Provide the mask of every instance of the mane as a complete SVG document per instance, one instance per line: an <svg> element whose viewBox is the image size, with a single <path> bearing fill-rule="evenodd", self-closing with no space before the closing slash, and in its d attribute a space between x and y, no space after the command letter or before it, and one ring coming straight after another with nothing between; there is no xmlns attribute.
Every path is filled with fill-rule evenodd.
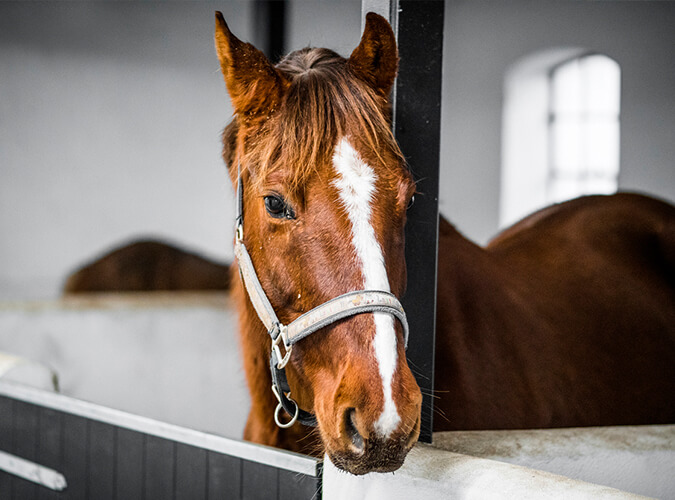
<svg viewBox="0 0 675 500"><path fill-rule="evenodd" d="M247 150L241 166L255 165L254 181L266 178L269 173L282 167L287 169L284 173L291 189L299 189L308 177L316 171L319 165L329 162L337 141L347 134L357 137L377 155L380 161L384 164L384 151L403 163L403 156L394 138L391 128L389 103L385 99L351 73L346 59L329 49L315 48L307 48L291 53L277 64L276 68L289 82L282 103L261 126L254 136L247 140ZM225 161L231 165L233 159L233 148L238 127L236 120L224 132Z"/></svg>

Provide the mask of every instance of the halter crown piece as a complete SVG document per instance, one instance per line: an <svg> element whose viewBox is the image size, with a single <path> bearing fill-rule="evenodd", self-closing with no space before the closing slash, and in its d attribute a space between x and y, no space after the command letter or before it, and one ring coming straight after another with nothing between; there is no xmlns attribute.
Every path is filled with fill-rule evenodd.
<svg viewBox="0 0 675 500"><path fill-rule="evenodd" d="M393 294L384 291L370 290L352 291L334 298L308 311L287 325L280 322L260 283L251 259L243 240L243 184L241 176L240 165L238 165L235 251L241 278L253 306L271 338L270 368L272 379L272 390L278 402L274 415L275 422L279 427L286 428L291 426L297 421L304 425L317 426L316 416L299 408L296 402L290 398L290 390L284 368L289 361L294 344L311 334L337 321L358 314L378 312L388 313L398 319L403 328L404 344L407 349L409 331L406 315L401 304ZM279 417L282 408L292 419L284 424Z"/></svg>

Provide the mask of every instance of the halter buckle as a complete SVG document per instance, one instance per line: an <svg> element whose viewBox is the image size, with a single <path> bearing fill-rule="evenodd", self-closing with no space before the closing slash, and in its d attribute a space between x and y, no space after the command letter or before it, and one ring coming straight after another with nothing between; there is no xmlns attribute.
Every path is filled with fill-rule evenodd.
<svg viewBox="0 0 675 500"><path fill-rule="evenodd" d="M278 334L272 341L272 349L273 349L277 359L277 369L283 369L289 361L293 346L288 343L287 334L287 327L282 324L275 325L275 329L278 329ZM281 350L278 345L283 343L285 354L282 356Z"/></svg>
<svg viewBox="0 0 675 500"><path fill-rule="evenodd" d="M241 242L243 239L243 226L241 222L238 222L238 223L236 227L235 234L236 242Z"/></svg>
<svg viewBox="0 0 675 500"><path fill-rule="evenodd" d="M286 423L282 423L279 417L280 412L283 408L281 397L278 390L277 386L273 384L272 386L272 390L278 401L278 404L275 410L274 415L274 419L276 424L281 428L288 428L292 426L297 420L299 415L300 410L298 404L294 400L290 398L290 391L286 397L295 407L295 411L293 416L291 420Z"/></svg>

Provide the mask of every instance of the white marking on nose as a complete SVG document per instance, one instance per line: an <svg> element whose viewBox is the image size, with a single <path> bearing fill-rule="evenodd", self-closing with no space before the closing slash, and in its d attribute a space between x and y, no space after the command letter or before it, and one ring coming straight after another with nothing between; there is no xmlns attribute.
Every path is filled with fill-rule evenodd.
<svg viewBox="0 0 675 500"><path fill-rule="evenodd" d="M371 221L371 204L375 189L376 176L372 168L363 161L345 137L337 144L333 157L333 164L339 176L333 181L352 226L352 242L361 265L364 278L364 289L390 291L382 250L377 240ZM386 438L397 428L401 420L392 395L392 380L397 360L397 348L393 317L385 313L373 313L375 325L374 349L383 384L384 398L384 407L381 415L375 423L375 432Z"/></svg>

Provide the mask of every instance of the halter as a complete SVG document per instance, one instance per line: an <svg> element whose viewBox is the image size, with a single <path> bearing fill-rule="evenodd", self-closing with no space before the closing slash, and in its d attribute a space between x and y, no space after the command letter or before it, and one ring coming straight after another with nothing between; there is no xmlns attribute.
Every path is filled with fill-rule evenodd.
<svg viewBox="0 0 675 500"><path fill-rule="evenodd" d="M237 189L236 230L234 250L242 280L252 305L271 338L270 367L272 378L272 390L278 402L274 415L275 422L279 427L286 428L291 426L297 421L306 426L317 426L317 421L314 415L299 408L298 404L290 397L290 390L284 368L290 359L293 345L311 334L339 320L359 314L378 312L388 313L397 318L403 327L404 345L407 350L409 330L406 315L401 304L393 294L384 291L370 290L352 291L334 298L308 311L287 325L281 324L259 281L249 254L243 240L243 183L238 165ZM281 422L279 415L282 408L292 419L285 423Z"/></svg>

